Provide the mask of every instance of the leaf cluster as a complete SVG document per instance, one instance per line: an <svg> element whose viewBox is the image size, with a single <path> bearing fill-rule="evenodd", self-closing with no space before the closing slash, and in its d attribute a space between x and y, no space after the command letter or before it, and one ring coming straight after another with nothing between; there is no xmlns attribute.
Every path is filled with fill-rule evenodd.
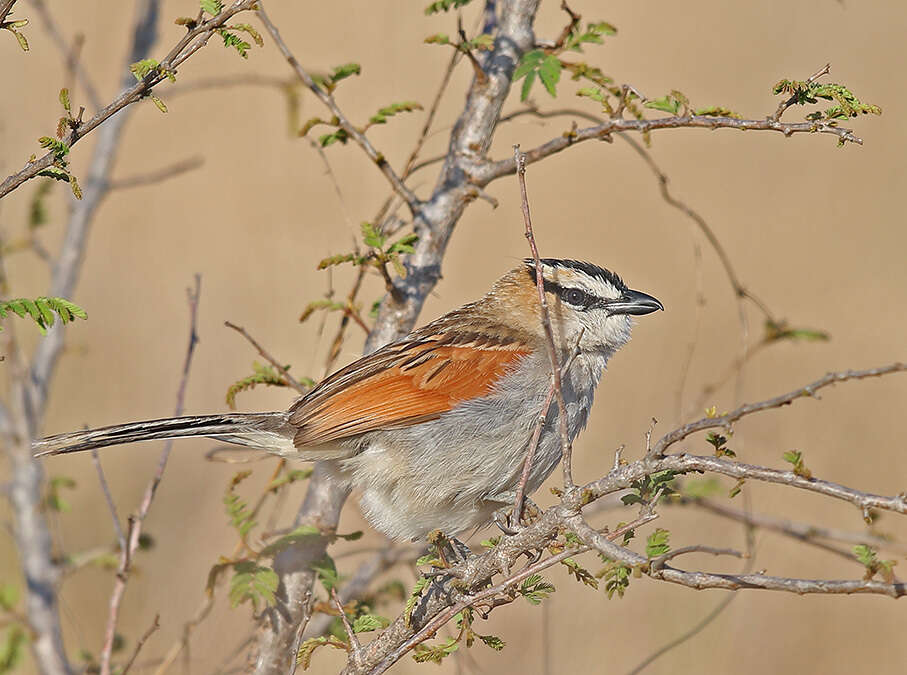
<svg viewBox="0 0 907 675"><path fill-rule="evenodd" d="M646 544L646 554L648 558L655 558L670 552L670 532L662 528L657 528L647 537Z"/></svg>
<svg viewBox="0 0 907 675"><path fill-rule="evenodd" d="M430 3L424 10L424 15L430 15L442 12L447 12L452 9L459 9L469 4L472 0L440 0Z"/></svg>
<svg viewBox="0 0 907 675"><path fill-rule="evenodd" d="M728 439L726 436L713 432L709 432L706 436L706 441L713 446L715 457L723 457L736 458L736 453L727 446Z"/></svg>
<svg viewBox="0 0 907 675"><path fill-rule="evenodd" d="M29 51L29 44L24 34L18 31L29 24L29 18L22 18L24 19L10 20L5 20L0 23L0 30L6 30L14 35L20 47L24 51ZM0 667L0 672L3 672L2 667Z"/></svg>
<svg viewBox="0 0 907 675"><path fill-rule="evenodd" d="M662 497L671 495L674 491L670 484L678 474L672 470L665 470L646 476L631 483L631 491L621 497L621 501L626 505L641 504L655 506Z"/></svg>
<svg viewBox="0 0 907 675"><path fill-rule="evenodd" d="M876 105L864 103L857 98L850 89L843 85L835 83L821 83L817 81L802 81L782 79L772 88L775 95L784 94L790 97L787 105L800 105L817 104L819 99L834 101L837 105L822 111L818 111L808 114L805 118L811 121L827 121L847 119L867 114L881 115L881 108Z"/></svg>
<svg viewBox="0 0 907 675"><path fill-rule="evenodd" d="M802 453L797 450L791 450L783 453L782 458L793 466L793 473L798 476L808 479L812 478L811 470L804 464Z"/></svg>
<svg viewBox="0 0 907 675"><path fill-rule="evenodd" d="M355 75L360 75L362 69L360 64L355 62L350 62L334 67L329 75L313 74L312 78L316 85L320 87L330 94L336 89L340 81Z"/></svg>
<svg viewBox="0 0 907 675"><path fill-rule="evenodd" d="M864 576L864 580L870 580L878 573L886 583L891 584L895 582L895 578L893 572L893 567L897 564L897 560L880 560L875 550L868 546L864 545L857 545L853 547L853 552L856 558L866 569Z"/></svg>
<svg viewBox="0 0 907 675"><path fill-rule="evenodd" d="M87 314L83 308L63 298L55 297L39 296L33 300L24 298L13 299L6 301L0 301L0 319L7 317L11 313L15 314L21 318L29 317L34 321L42 335L46 335L48 328L53 326L58 316L62 324L73 322L76 318L87 319Z"/></svg>
<svg viewBox="0 0 907 675"><path fill-rule="evenodd" d="M406 270L400 257L401 255L415 253L413 245L418 239L417 234L411 233L393 241L389 241L389 236L369 222L362 222L361 227L363 242L369 249L365 254L356 252L331 256L320 261L317 267L319 270L349 262L357 266L370 266L379 270L385 277L386 282L391 283L387 269L387 265L391 265L400 277L406 277Z"/></svg>
<svg viewBox="0 0 907 675"><path fill-rule="evenodd" d="M260 385L283 387L290 386L284 374L290 369L289 365L283 367L281 372L271 365L252 361L253 373L235 382L228 387L226 394L226 402L232 411L236 409L236 395L242 392L250 390ZM307 378L303 378L304 383L314 385L314 382Z"/></svg>

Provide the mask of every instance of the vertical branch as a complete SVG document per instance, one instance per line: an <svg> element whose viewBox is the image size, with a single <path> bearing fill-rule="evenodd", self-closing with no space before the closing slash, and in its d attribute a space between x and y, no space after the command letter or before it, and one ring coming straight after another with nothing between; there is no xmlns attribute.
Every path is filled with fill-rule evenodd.
<svg viewBox="0 0 907 675"><path fill-rule="evenodd" d="M143 523L149 511L157 489L162 479L173 443L173 439L168 439L161 454L157 468L147 486L137 513L129 518L127 544L121 551L121 559L109 605L110 606L104 641L99 660L101 675L111 675L111 657L120 607L132 566L132 559L138 548ZM189 341L177 393L174 416L179 416L183 413L185 392L195 348L198 342L197 325L197 315L201 278L195 275L195 288L187 291L190 316L190 330Z"/></svg>
<svg viewBox="0 0 907 675"><path fill-rule="evenodd" d="M561 368L557 354L544 285L544 280L541 263L532 228L525 179L525 156L516 145L514 152L521 198L521 206L525 228L525 235L528 241L534 262L536 281L541 311L541 321L544 329L546 349L552 368L552 377L554 393L558 408L559 430L562 452L563 473L565 488L569 491L575 487L572 475L572 449L567 428L567 411L562 390Z"/></svg>

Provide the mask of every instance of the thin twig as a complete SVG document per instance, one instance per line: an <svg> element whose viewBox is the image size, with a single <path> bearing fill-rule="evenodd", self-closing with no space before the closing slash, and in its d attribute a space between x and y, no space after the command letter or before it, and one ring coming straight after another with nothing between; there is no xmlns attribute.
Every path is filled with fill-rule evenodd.
<svg viewBox="0 0 907 675"><path fill-rule="evenodd" d="M633 131L642 133L665 129L690 128L715 129L727 129L780 132L786 136L802 133L835 135L840 141L863 145L862 139L854 135L853 130L816 121L796 123L783 123L769 119L742 120L737 118L689 115L644 119L611 119L601 124L559 136L543 144L525 152L527 166L582 142L593 140L601 140L612 134ZM484 186L498 178L516 173L517 167L513 158L485 163L475 168L470 177L474 183Z"/></svg>
<svg viewBox="0 0 907 675"><path fill-rule="evenodd" d="M124 108L146 97L156 85L167 78L167 72L174 72L188 58L206 44L212 35L236 14L251 9L258 0L240 0L234 4L227 6L217 15L192 27L160 62L160 65L141 80L135 83L117 96L113 101L89 119L75 126L62 140L69 148ZM26 163L25 167L18 172L11 175L0 184L0 199L4 196L52 165L58 160L55 151L50 151L40 158Z"/></svg>
<svg viewBox="0 0 907 675"><path fill-rule="evenodd" d="M66 60L67 66L77 77L92 108L96 111L102 107L102 102L89 72L80 60L72 58L72 51L55 20L43 0L31 0L32 5L44 24L45 29L58 49Z"/></svg>
<svg viewBox="0 0 907 675"><path fill-rule="evenodd" d="M798 97L795 95L781 102L775 112L770 119L778 122L785 111L797 102ZM809 85L830 72L830 63L827 63L807 79L806 81Z"/></svg>
<svg viewBox="0 0 907 675"><path fill-rule="evenodd" d="M120 551L124 551L127 546L126 538L121 526L114 501L111 494L106 478L104 474L97 449L92 449L91 455L97 471L100 485L110 512Z"/></svg>
<svg viewBox="0 0 907 675"><path fill-rule="evenodd" d="M204 159L199 156L182 160L171 165L157 170L120 179L111 180L108 185L108 190L119 190L156 184L199 168L204 164Z"/></svg>
<svg viewBox="0 0 907 675"><path fill-rule="evenodd" d="M518 527L521 522L525 491L541 435L555 392L555 384L552 376L552 382L550 386L544 403L540 410L538 418L531 438L523 465L520 481L517 487L514 503L512 526ZM585 327L580 332L573 350L561 369L561 376L565 377L572 363L578 355L580 350L580 342L585 332Z"/></svg>
<svg viewBox="0 0 907 675"><path fill-rule="evenodd" d="M851 561L855 561L854 555L851 551L828 545L819 540L835 541L853 545L864 545L883 550L889 550L901 556L907 555L907 547L893 540L867 532L856 532L795 521L763 514L756 514L726 506L709 499L701 498L683 498L677 504L681 506L690 505L717 516L744 523L755 528L769 530L836 554Z"/></svg>
<svg viewBox="0 0 907 675"><path fill-rule="evenodd" d="M393 188L407 204L414 215L421 209L421 203L415 195L402 181L391 168L384 155L376 150L364 134L348 120L335 101L333 96L317 85L309 74L301 65L283 40L277 28L271 21L266 12L262 0L257 1L257 10L259 17L280 51L299 78L331 112L338 122L338 126L344 130L363 150L385 176Z"/></svg>
<svg viewBox="0 0 907 675"><path fill-rule="evenodd" d="M774 398L755 403L743 405L733 411L721 416L703 418L674 430L661 438L653 447L648 457L656 457L662 455L671 446L697 432L713 428L725 428L746 415L787 405L800 398L807 397L814 397L817 391L833 384L850 380L874 377L907 370L907 366L902 363L895 363L887 366L863 370L852 370L837 372L832 372L810 384Z"/></svg>
<svg viewBox="0 0 907 675"><path fill-rule="evenodd" d="M130 658L120 673L120 675L126 675L134 663L141 649L152 634L160 628L160 615L156 614L151 625L139 639L136 644L132 654Z"/></svg>
<svg viewBox="0 0 907 675"><path fill-rule="evenodd" d="M567 428L567 411L562 389L561 368L557 354L544 285L544 277L541 263L532 228L525 178L525 155L520 151L519 146L514 145L514 161L517 167L517 174L521 198L521 204L526 236L534 261L536 282L541 310L541 321L546 338L545 343L552 370L552 377L554 385L554 392L558 407L559 427L562 455L563 472L565 488L569 491L575 487L572 475L572 450Z"/></svg>
<svg viewBox="0 0 907 675"><path fill-rule="evenodd" d="M121 560L109 604L110 608L105 634L105 640L100 654L99 661L101 675L111 675L111 657L120 607L129 577L133 555L138 548L142 526L151 506L158 487L162 479L173 443L173 439L168 439L161 453L157 468L147 486L136 515L129 518L129 533L127 537L127 545L121 553ZM193 356L198 341L197 320L201 279L200 275L195 275L195 288L187 290L190 318L190 330L189 341L178 388L174 416L180 416L183 411L186 387Z"/></svg>
<svg viewBox="0 0 907 675"><path fill-rule="evenodd" d="M660 556L651 559L650 568L655 571L661 570L667 562L679 556L694 553L705 553L717 556L731 556L739 558L745 558L745 554L734 549L726 548L720 548L704 545L691 545L674 549Z"/></svg>
<svg viewBox="0 0 907 675"><path fill-rule="evenodd" d="M361 645L356 634L349 622L344 609L343 604L337 594L336 590L333 586L331 589L331 596L339 613L343 625L347 633L350 644L350 650L352 659L357 666L361 666L362 662Z"/></svg>
<svg viewBox="0 0 907 675"><path fill-rule="evenodd" d="M287 366L283 365L278 361L266 350L242 327L225 320L224 325L234 330L242 335L258 352L265 359L277 370L286 381L288 385L303 395L310 389L298 381L288 372Z"/></svg>

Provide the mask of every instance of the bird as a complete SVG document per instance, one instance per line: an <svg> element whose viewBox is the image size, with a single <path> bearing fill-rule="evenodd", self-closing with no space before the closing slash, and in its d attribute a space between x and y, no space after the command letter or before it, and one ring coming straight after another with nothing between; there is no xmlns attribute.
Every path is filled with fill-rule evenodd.
<svg viewBox="0 0 907 675"><path fill-rule="evenodd" d="M553 372L538 291L535 259L526 259L495 282L482 298L456 309L334 372L284 411L201 415L137 422L61 434L37 440L32 446L36 456L58 455L138 441L183 437L205 437L262 450L290 459L328 462L330 479L341 481L360 494L360 509L372 526L397 541L417 541L436 529L448 537L485 526L514 502L529 444L540 417L545 419L524 492L531 495L555 469L562 455L557 404L542 410L549 396ZM632 318L665 309L656 297L630 289L616 273L591 263L568 259L543 258L539 261L558 363L570 363L561 379L570 442L586 427L596 388L612 355L630 340Z"/></svg>

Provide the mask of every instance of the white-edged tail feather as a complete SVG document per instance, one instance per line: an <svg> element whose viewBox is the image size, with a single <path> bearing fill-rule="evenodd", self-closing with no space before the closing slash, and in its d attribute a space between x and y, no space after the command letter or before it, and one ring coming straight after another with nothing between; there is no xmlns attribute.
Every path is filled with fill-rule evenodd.
<svg viewBox="0 0 907 675"><path fill-rule="evenodd" d="M233 444L263 449L272 453L286 456L296 454L293 442L294 429L287 422L287 414L283 412L239 413L191 416L136 422L56 435L35 441L32 446L35 457L71 453L140 441L194 437L209 437Z"/></svg>

